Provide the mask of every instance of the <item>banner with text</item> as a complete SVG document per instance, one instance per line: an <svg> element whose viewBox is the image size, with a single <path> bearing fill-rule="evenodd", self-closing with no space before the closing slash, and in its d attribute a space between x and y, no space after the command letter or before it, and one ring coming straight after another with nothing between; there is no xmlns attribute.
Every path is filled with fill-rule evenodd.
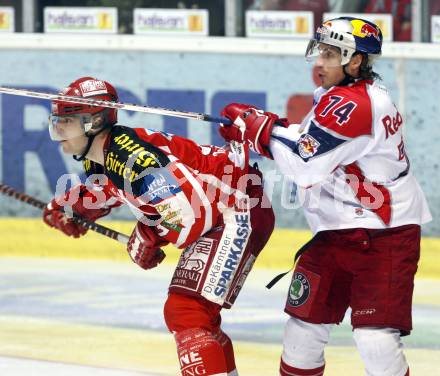
<svg viewBox="0 0 440 376"><path fill-rule="evenodd" d="M154 35L184 35L207 36L209 33L209 14L207 9L167 9L135 8L133 14L133 29L135 34Z"/></svg>
<svg viewBox="0 0 440 376"><path fill-rule="evenodd" d="M49 33L98 33L113 34L117 33L118 21L117 8L103 7L44 7L44 32Z"/></svg>
<svg viewBox="0 0 440 376"><path fill-rule="evenodd" d="M246 11L246 36L251 37L296 38L302 38L309 39L313 34L314 30L313 13L307 11L303 12L287 11Z"/></svg>

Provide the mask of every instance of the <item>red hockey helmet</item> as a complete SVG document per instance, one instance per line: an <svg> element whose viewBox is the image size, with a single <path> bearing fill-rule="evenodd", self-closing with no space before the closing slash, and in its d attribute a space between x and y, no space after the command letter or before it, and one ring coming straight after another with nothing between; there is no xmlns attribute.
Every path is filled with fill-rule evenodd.
<svg viewBox="0 0 440 376"><path fill-rule="evenodd" d="M108 82L91 77L82 77L73 82L60 93L61 94L69 96L76 96L86 98L118 102L118 96L114 87ZM55 117L84 114L89 114L89 118L94 115L103 113L102 120L99 125L99 127L114 125L117 121L117 110L109 108L54 100L52 103L52 116ZM92 125L87 124L84 130L86 133L91 129Z"/></svg>

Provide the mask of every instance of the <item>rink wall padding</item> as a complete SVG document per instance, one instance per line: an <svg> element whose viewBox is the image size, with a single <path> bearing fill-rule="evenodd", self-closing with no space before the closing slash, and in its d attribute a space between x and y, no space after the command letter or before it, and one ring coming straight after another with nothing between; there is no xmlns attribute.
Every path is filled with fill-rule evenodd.
<svg viewBox="0 0 440 376"><path fill-rule="evenodd" d="M146 39L127 36L90 36L86 47L82 37L68 36L12 35L0 41L0 68L1 74L0 85L55 93L80 76L95 76L109 81L117 88L122 102L140 104L219 115L221 108L229 102L250 103L283 116L288 115L292 122L298 122L310 108L316 83L311 66L305 63L303 58L306 41L268 41L217 38L193 39ZM405 119L406 149L411 161L411 169L425 191L435 220L424 227L424 235L440 237L440 196L438 192L440 127L438 127L438 101L440 45L411 44L411 50L404 44L385 44L383 57L377 63L377 70ZM0 181L43 200L49 200L56 190L59 177L66 173L80 173L81 166L70 157L63 156L58 146L48 138L47 119L50 107L50 101L0 94ZM192 120L120 111L119 122L128 126L152 128L189 137L200 143L222 144L215 125ZM280 176L273 161L256 159L263 171L276 213L278 227L291 228L308 228L298 203L293 202L295 186ZM0 196L0 216L39 216L36 210ZM132 213L121 210L112 213L114 219L132 219Z"/></svg>
<svg viewBox="0 0 440 376"><path fill-rule="evenodd" d="M40 218L0 218L0 256L48 257L59 258L90 259L102 259L123 262L131 262L126 252L124 245L94 232L90 231L83 237L79 239L68 237L44 224ZM268 243L256 262L255 267L268 268L279 270L288 270L292 265L295 252L311 238L311 232L304 230L291 230L279 228L275 230ZM440 238L424 237L422 241L422 255L418 273L418 277L440 278ZM107 226L123 233L130 234L135 223L131 221L101 221ZM164 247L167 256L164 262L176 264L181 251L173 246Z"/></svg>

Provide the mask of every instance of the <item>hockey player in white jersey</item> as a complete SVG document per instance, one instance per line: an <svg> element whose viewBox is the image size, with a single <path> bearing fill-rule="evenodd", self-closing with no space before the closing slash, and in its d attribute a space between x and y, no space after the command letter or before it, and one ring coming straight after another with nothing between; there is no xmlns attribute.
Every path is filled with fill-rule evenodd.
<svg viewBox="0 0 440 376"><path fill-rule="evenodd" d="M420 225L430 220L431 216L423 193L412 173L404 147L403 118L393 103L385 88L375 82L378 77L371 65L381 53L382 33L376 25L366 20L342 17L322 23L306 50L306 60L314 62L322 85L315 91L313 107L301 124L291 124L274 114L257 109L251 105L233 103L225 107L222 113L235 123L231 126L222 126L219 131L226 140L247 141L256 152L274 160L283 173L292 177L304 201L305 215L315 236L306 247L295 268L287 299L285 310L290 316L285 329L283 353L281 359L280 376L323 375L325 366L324 349L333 326L341 322L347 309L351 307L351 320L355 342L363 360L368 376L409 376L409 367L402 350L401 336L409 334L412 328L411 311L414 276L416 272L420 249Z"/></svg>

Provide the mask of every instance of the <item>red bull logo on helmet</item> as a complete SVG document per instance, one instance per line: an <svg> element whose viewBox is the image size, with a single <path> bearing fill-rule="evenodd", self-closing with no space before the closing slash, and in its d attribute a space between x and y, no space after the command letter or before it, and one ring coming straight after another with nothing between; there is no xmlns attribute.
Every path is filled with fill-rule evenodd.
<svg viewBox="0 0 440 376"><path fill-rule="evenodd" d="M319 41L321 41L325 39L326 35L330 34L330 32L331 22L327 21L326 21L319 27L317 29L315 33L315 38Z"/></svg>
<svg viewBox="0 0 440 376"><path fill-rule="evenodd" d="M380 41L380 30L376 27L372 25L361 20L357 19L358 20L352 20L351 23L353 25L353 29L352 34L355 36L359 37L364 38L372 36L379 41Z"/></svg>
<svg viewBox="0 0 440 376"><path fill-rule="evenodd" d="M379 40L379 33L377 29L371 25L366 23L362 26L361 30L361 34L365 34L368 36L372 35L374 37L378 40Z"/></svg>

